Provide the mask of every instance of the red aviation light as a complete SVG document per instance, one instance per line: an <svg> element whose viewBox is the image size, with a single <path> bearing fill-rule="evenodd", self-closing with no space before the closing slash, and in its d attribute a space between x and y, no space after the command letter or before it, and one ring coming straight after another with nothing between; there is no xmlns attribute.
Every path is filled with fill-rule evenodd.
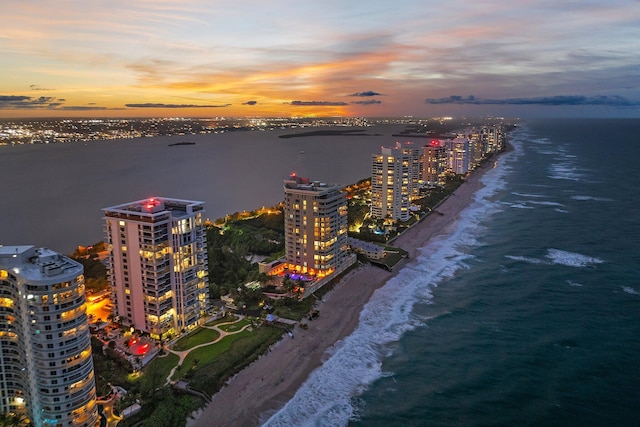
<svg viewBox="0 0 640 427"><path fill-rule="evenodd" d="M149 198L145 204L145 208L148 210L151 210L160 203L159 202L157 199L153 198Z"/></svg>
<svg viewBox="0 0 640 427"><path fill-rule="evenodd" d="M430 145L434 147L436 147L440 146L440 141L435 139L433 140L431 140Z"/></svg>

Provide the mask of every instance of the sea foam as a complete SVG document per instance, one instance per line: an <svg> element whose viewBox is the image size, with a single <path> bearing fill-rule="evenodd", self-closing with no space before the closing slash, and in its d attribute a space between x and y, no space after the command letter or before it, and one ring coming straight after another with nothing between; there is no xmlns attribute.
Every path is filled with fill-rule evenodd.
<svg viewBox="0 0 640 427"><path fill-rule="evenodd" d="M552 248L548 249L544 259L532 257L512 255L505 255L505 258L511 259L517 261L527 262L531 264L544 264L549 265L554 264L575 267L587 267L591 265L603 263L605 261L598 258L585 255Z"/></svg>
<svg viewBox="0 0 640 427"><path fill-rule="evenodd" d="M356 398L361 394L376 380L392 373L382 372L382 360L393 352L394 345L404 333L417 327L426 320L417 318L412 313L413 306L418 302L428 302L432 298L431 289L460 269L465 267L466 248L477 245L476 236L483 228L479 222L497 209L498 203L489 201L489 197L505 186L504 176L508 171L508 160L518 157L520 144L513 140L515 150L503 156L498 167L487 172L481 179L485 186L476 192L473 203L461 213L457 226L451 233L441 236L420 250L415 260L408 264L393 278L375 292L360 314L359 324L353 333L329 350L330 357L313 372L292 398L284 407L264 421L264 426L343 426L358 416Z"/></svg>
<svg viewBox="0 0 640 427"><path fill-rule="evenodd" d="M585 267L594 264L599 264L605 262L598 258L588 256L580 254L557 249L548 249L546 257L550 259L553 263L558 264L575 267Z"/></svg>

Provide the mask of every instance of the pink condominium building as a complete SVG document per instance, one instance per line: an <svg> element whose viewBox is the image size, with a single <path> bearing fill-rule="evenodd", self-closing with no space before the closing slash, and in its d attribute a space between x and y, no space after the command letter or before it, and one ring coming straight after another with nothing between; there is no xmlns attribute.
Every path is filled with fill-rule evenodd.
<svg viewBox="0 0 640 427"><path fill-rule="evenodd" d="M109 270L115 316L123 323L150 334L154 339L164 339L194 328L203 323L208 305L208 269L204 209L204 202L157 197L132 202L103 209L105 216L105 235L110 248L110 266Z"/></svg>

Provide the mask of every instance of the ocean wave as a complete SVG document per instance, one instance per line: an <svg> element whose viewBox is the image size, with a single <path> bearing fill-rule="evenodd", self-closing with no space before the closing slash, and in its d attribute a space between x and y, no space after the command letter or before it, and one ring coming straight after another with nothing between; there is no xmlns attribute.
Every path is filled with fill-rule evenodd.
<svg viewBox="0 0 640 427"><path fill-rule="evenodd" d="M274 427L287 426L344 426L358 415L359 407L357 399L374 381L390 373L382 371L382 360L393 352L394 345L407 331L416 328L428 320L417 318L411 311L417 302L427 303L432 299L431 289L463 267L469 257L466 253L466 248L478 245L476 237L484 229L480 223L496 210L497 202L490 202L488 198L506 185L504 177L508 169L505 164L519 156L520 142L513 140L515 150L502 156L498 167L489 171L481 179L485 186L476 192L472 204L461 212L456 228L450 233L441 236L420 250L415 260L402 268L397 275L376 291L360 313L359 324L353 333L329 350L330 357L312 373L288 403L264 422L264 426Z"/></svg>
<svg viewBox="0 0 640 427"><path fill-rule="evenodd" d="M505 255L505 258L511 259L515 261L519 261L526 262L533 264L541 264L546 263L544 260L536 258L531 257L519 256L509 255Z"/></svg>
<svg viewBox="0 0 640 427"><path fill-rule="evenodd" d="M523 209L535 209L535 208L531 206L527 206L526 204L520 203L513 203L508 206L512 208Z"/></svg>
<svg viewBox="0 0 640 427"><path fill-rule="evenodd" d="M526 193L512 192L513 195L516 195L521 197L538 198L543 198L548 197L548 196L540 194L532 194Z"/></svg>
<svg viewBox="0 0 640 427"><path fill-rule="evenodd" d="M596 197L583 195L575 195L570 197L573 199L579 201L598 201L609 202L613 201L613 199L600 197Z"/></svg>
<svg viewBox="0 0 640 427"><path fill-rule="evenodd" d="M565 180L578 181L585 176L581 173L580 173L578 168L570 164L564 163L550 165L549 169L550 173L548 176L549 178L559 180Z"/></svg>
<svg viewBox="0 0 640 427"><path fill-rule="evenodd" d="M640 295L640 293L634 289L628 286L622 286L623 292L633 295Z"/></svg>
<svg viewBox="0 0 640 427"><path fill-rule="evenodd" d="M512 255L505 255L505 258L511 259L517 261L527 262L531 264L560 265L575 267L586 267L595 264L599 264L605 262L605 261L595 257L592 257L577 253L570 252L562 250L550 248L545 256L546 259L532 257Z"/></svg>
<svg viewBox="0 0 640 427"><path fill-rule="evenodd" d="M527 203L536 205L547 206L563 207L564 205L558 202L546 201L528 201Z"/></svg>
<svg viewBox="0 0 640 427"><path fill-rule="evenodd" d="M556 249L548 249L546 257L550 259L554 264L558 264L575 267L585 267L594 264L599 264L605 262L598 258L586 256L578 253L574 253L562 250Z"/></svg>
<svg viewBox="0 0 640 427"><path fill-rule="evenodd" d="M553 210L560 213L569 213L569 211L565 209L556 208L556 209Z"/></svg>
<svg viewBox="0 0 640 427"><path fill-rule="evenodd" d="M567 280L567 283L572 287L581 287L584 286L580 283L569 280Z"/></svg>

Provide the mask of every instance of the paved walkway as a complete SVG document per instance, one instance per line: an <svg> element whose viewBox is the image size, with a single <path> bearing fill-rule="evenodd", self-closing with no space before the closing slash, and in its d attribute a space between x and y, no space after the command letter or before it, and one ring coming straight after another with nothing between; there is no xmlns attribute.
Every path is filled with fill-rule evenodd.
<svg viewBox="0 0 640 427"><path fill-rule="evenodd" d="M235 315L239 318L233 321L225 322L215 325L209 326L205 325L201 327L205 328L215 330L220 334L214 341L197 345L187 350L179 351L168 349L168 352L179 356L179 360L176 366L171 370L166 379L165 384L169 384L174 382L171 379L178 367L181 366L188 354L192 351L196 349L214 344L218 342L226 336L240 333L252 325L249 323L237 331L229 332L220 329L220 326L228 325L236 323L244 319L246 317L241 315Z"/></svg>

